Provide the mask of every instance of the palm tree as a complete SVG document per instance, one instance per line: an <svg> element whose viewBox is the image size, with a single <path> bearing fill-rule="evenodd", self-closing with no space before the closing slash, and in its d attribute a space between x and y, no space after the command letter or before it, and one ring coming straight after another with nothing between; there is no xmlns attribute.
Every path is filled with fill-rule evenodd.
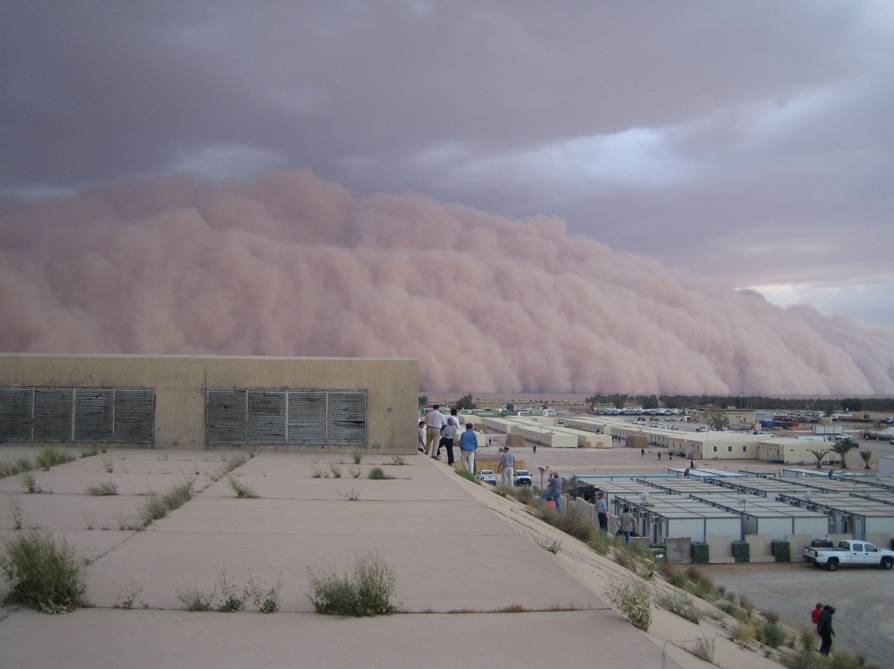
<svg viewBox="0 0 894 669"><path fill-rule="evenodd" d="M849 451L858 445L852 440L848 438L837 442L832 446L832 450L841 457L841 469L847 469L846 456Z"/></svg>
<svg viewBox="0 0 894 669"><path fill-rule="evenodd" d="M822 469L822 462L824 458L830 451L829 449L824 449L818 450L814 449L810 449L809 452L815 457L816 461L816 465L817 469Z"/></svg>
<svg viewBox="0 0 894 669"><path fill-rule="evenodd" d="M871 466L870 461L872 454L872 450L860 450L859 453L860 456L863 460L865 465L864 469L871 471Z"/></svg>

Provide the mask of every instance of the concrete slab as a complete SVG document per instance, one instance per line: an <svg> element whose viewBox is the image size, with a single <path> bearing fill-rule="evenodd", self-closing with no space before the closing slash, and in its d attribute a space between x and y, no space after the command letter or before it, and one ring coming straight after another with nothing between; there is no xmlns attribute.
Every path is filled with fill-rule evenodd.
<svg viewBox="0 0 894 669"><path fill-rule="evenodd" d="M235 477L263 498L302 500L337 500L344 499L354 491L360 500L389 500L409 502L431 500L441 500L446 501L468 498L459 489L443 485L443 480L436 485L430 480L411 479L371 480L367 478L315 479L308 478L294 479L283 477L259 477L239 474ZM228 480L224 478L210 486L202 492L202 496L213 497L234 497L234 493Z"/></svg>
<svg viewBox="0 0 894 669"><path fill-rule="evenodd" d="M187 586L211 590L225 571L229 579L244 584L250 577L262 575L268 580L283 579L282 599L284 611L310 611L310 568L321 572L331 567L343 568L356 554L376 552L395 570L398 595L402 608L412 611L448 611L461 608L498 609L520 601L530 608L547 608L556 604L591 607L598 601L548 558L549 554L516 535L501 535L469 537L446 541L430 536L301 536L282 534L257 534L151 531L142 532L91 566L88 573L88 599L99 606L112 606L122 585L138 579L144 584L143 599L152 608L180 608L176 594Z"/></svg>
<svg viewBox="0 0 894 669"><path fill-rule="evenodd" d="M123 525L130 525L138 520L140 507L146 500L142 497L121 495L97 497L88 495L21 494L0 493L0 529L14 529L15 525L12 511L13 505L18 505L24 529L63 529L67 530L116 529Z"/></svg>
<svg viewBox="0 0 894 669"><path fill-rule="evenodd" d="M44 616L28 611L14 613L0 624L0 666L30 669L64 666L68 669L156 669L160 667L194 667L199 668L250 666L256 669L283 669L287 667L322 666L337 669L395 669L425 667L429 669L516 669L520 666L554 666L558 658L569 666L638 667L644 669L676 669L680 667L617 615L603 611L505 614L399 615L369 619L338 619L311 614L230 614L141 611L82 610L66 616Z"/></svg>
<svg viewBox="0 0 894 669"><path fill-rule="evenodd" d="M689 564L692 562L692 541L688 538L669 538L665 540L667 561L672 563Z"/></svg>
<svg viewBox="0 0 894 669"><path fill-rule="evenodd" d="M153 491L162 492L172 486L195 477L181 474L164 475L160 474L141 474L107 473L96 471L70 470L64 471L60 468L54 468L48 472L40 471L32 472L37 484L45 493L66 494L85 494L88 487L103 481L113 481L117 486L120 494L148 494ZM23 493L23 485L19 476L0 479L0 492L15 493ZM200 479L196 482L200 488L211 481Z"/></svg>
<svg viewBox="0 0 894 669"><path fill-rule="evenodd" d="M812 539L811 535L786 535L785 539L790 545L790 556L791 562L803 562L802 554L805 547L809 546Z"/></svg>
<svg viewBox="0 0 894 669"><path fill-rule="evenodd" d="M771 547L772 537L765 535L756 535L750 534L745 536L745 540L749 545L749 558L751 562L775 562L775 558L772 556Z"/></svg>
<svg viewBox="0 0 894 669"><path fill-rule="evenodd" d="M731 543L728 537L713 537L710 536L705 539L709 547L709 563L714 564L730 564L735 562L731 550Z"/></svg>

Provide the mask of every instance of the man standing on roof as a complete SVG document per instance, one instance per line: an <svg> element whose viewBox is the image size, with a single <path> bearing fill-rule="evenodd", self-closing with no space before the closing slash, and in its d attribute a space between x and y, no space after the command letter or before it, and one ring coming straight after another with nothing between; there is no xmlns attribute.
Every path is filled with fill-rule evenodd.
<svg viewBox="0 0 894 669"><path fill-rule="evenodd" d="M436 458L436 450L441 434L441 430L446 424L446 420L443 414L439 410L439 405L435 404L425 417L426 432L425 454Z"/></svg>

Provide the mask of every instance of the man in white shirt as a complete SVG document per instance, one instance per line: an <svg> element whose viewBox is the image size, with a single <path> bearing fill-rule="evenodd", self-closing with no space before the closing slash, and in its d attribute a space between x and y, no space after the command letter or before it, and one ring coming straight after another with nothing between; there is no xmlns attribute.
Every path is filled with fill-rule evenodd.
<svg viewBox="0 0 894 669"><path fill-rule="evenodd" d="M425 453L436 458L436 449L440 438L441 430L446 424L446 418L439 410L439 405L433 405L432 409L425 415L426 435Z"/></svg>

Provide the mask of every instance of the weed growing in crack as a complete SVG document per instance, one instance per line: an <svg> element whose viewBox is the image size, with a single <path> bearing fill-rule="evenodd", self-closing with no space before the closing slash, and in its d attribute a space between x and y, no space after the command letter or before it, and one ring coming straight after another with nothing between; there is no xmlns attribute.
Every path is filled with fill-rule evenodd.
<svg viewBox="0 0 894 669"><path fill-rule="evenodd" d="M348 572L340 575L333 570L319 574L311 570L311 585L312 591L309 596L316 612L324 614L360 617L390 614L396 609L392 601L396 582L393 570L376 554L357 555Z"/></svg>
<svg viewBox="0 0 894 669"><path fill-rule="evenodd" d="M87 489L87 494L95 496L110 496L118 494L118 489L116 484L111 481L104 481L94 486L89 486Z"/></svg>
<svg viewBox="0 0 894 669"><path fill-rule="evenodd" d="M561 541L557 540L543 539L537 539L537 543L540 547L549 552L553 554L557 554L561 549Z"/></svg>
<svg viewBox="0 0 894 669"><path fill-rule="evenodd" d="M49 471L52 466L68 463L76 459L74 456L66 452L57 450L53 448L45 448L39 452L35 458L36 467Z"/></svg>
<svg viewBox="0 0 894 669"><path fill-rule="evenodd" d="M660 607L673 613L695 624L699 624L704 615L701 610L694 606L692 600L686 596L679 593L658 592L656 596L656 604Z"/></svg>
<svg viewBox="0 0 894 669"><path fill-rule="evenodd" d="M360 498L359 491L353 488L352 488L345 492L341 492L338 494L347 501L359 501Z"/></svg>
<svg viewBox="0 0 894 669"><path fill-rule="evenodd" d="M714 640L707 637L700 637L692 647L688 649L691 654L708 663L713 664L715 656L715 644Z"/></svg>
<svg viewBox="0 0 894 669"><path fill-rule="evenodd" d="M610 585L608 592L609 599L617 606L630 623L639 629L647 631L651 623L651 604L649 592L642 583L630 581L614 582Z"/></svg>
<svg viewBox="0 0 894 669"><path fill-rule="evenodd" d="M193 586L186 586L177 591L177 599L187 611L210 611L213 607L216 593L213 589L209 591Z"/></svg>
<svg viewBox="0 0 894 669"><path fill-rule="evenodd" d="M232 476L228 478L228 482L236 497L250 499L258 498L259 496L255 491L246 484Z"/></svg>
<svg viewBox="0 0 894 669"><path fill-rule="evenodd" d="M137 601L143 590L143 584L131 583L118 589L115 601L113 604L113 608L129 610L135 608Z"/></svg>
<svg viewBox="0 0 894 669"><path fill-rule="evenodd" d="M354 465L360 465L363 455L362 451L358 451L354 450L351 455L352 461Z"/></svg>
<svg viewBox="0 0 894 669"><path fill-rule="evenodd" d="M322 476L322 470L317 466L315 464L311 471L311 477L315 479L320 479Z"/></svg>
<svg viewBox="0 0 894 669"><path fill-rule="evenodd" d="M394 455L396 456L392 456L390 464L398 466L402 466L407 464L407 463L404 457L399 455Z"/></svg>
<svg viewBox="0 0 894 669"><path fill-rule="evenodd" d="M68 544L63 541L58 543L52 536L34 531L29 531L5 542L0 557L0 570L10 587L9 600L48 613L63 613L86 605L83 572L83 563Z"/></svg>
<svg viewBox="0 0 894 669"><path fill-rule="evenodd" d="M332 463L334 464L330 464L330 471L333 478L338 479L342 478L342 470L339 465Z"/></svg>
<svg viewBox="0 0 894 669"><path fill-rule="evenodd" d="M24 522L22 509L18 498L14 497L9 500L9 511L14 529L21 530L23 527Z"/></svg>
<svg viewBox="0 0 894 669"><path fill-rule="evenodd" d="M22 486L25 493L30 494L38 494L43 492L39 485L37 483L36 477L30 472L25 472L21 477Z"/></svg>
<svg viewBox="0 0 894 669"><path fill-rule="evenodd" d="M100 466L103 472L111 474L114 473L114 461L112 457L108 456L103 456L100 460Z"/></svg>
<svg viewBox="0 0 894 669"><path fill-rule="evenodd" d="M352 477L352 478L356 479L360 477L362 471L360 467L352 467L349 471Z"/></svg>

